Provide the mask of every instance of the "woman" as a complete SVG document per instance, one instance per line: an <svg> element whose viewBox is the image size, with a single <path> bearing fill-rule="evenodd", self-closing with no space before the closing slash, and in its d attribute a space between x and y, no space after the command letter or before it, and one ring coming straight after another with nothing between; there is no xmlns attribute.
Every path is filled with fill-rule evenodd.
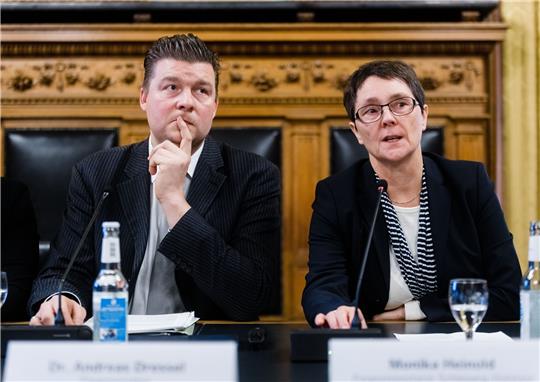
<svg viewBox="0 0 540 382"><path fill-rule="evenodd" d="M344 104L350 119L349 125L359 143L365 145L370 159L359 161L343 172L321 181L317 186L309 237L310 250L309 267L302 301L306 318L311 325L335 328L349 328L354 314L353 302L359 270L378 194L376 183L378 178L387 180L388 188L383 194L360 293L359 304L362 326L366 327L364 318L376 320L412 320L427 319L431 321L452 320L447 297L449 280L458 277L487 278L490 296L486 320L518 320L520 270L511 235L506 225L500 205L483 166L479 163L448 160L432 154L422 153L420 145L421 136L427 125L428 112L423 89L414 72L407 64L395 61L376 61L365 64L352 74L344 93Z"/></svg>

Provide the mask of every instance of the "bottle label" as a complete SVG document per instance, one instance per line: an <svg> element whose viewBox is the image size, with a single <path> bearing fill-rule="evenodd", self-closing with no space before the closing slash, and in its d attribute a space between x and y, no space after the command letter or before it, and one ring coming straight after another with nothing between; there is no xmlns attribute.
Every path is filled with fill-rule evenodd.
<svg viewBox="0 0 540 382"><path fill-rule="evenodd" d="M127 334L127 313L126 306L127 299L123 298L102 298L100 302L99 321L100 319L99 332L99 337L101 341L125 341Z"/></svg>
<svg viewBox="0 0 540 382"><path fill-rule="evenodd" d="M532 237L531 237L529 241L529 261L536 262L540 261L540 235L536 235Z"/></svg>
<svg viewBox="0 0 540 382"><path fill-rule="evenodd" d="M119 239L116 237L104 237L102 243L101 263L120 263L120 250Z"/></svg>
<svg viewBox="0 0 540 382"><path fill-rule="evenodd" d="M529 297L529 293L525 291L521 291L520 294L520 320L523 324L524 321L528 321L529 317L530 307Z"/></svg>
<svg viewBox="0 0 540 382"><path fill-rule="evenodd" d="M520 339L528 339L530 335L530 327L529 316L530 312L529 295L526 291L521 291L520 294Z"/></svg>

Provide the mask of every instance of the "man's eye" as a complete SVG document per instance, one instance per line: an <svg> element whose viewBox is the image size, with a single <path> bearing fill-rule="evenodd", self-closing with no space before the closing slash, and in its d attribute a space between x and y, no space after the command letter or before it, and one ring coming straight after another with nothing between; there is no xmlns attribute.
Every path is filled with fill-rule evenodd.
<svg viewBox="0 0 540 382"><path fill-rule="evenodd" d="M209 91L205 88L199 88L197 91L202 94L206 94L205 95L209 94Z"/></svg>
<svg viewBox="0 0 540 382"><path fill-rule="evenodd" d="M177 88L178 87L174 84L170 84L165 87L166 90L175 91Z"/></svg>

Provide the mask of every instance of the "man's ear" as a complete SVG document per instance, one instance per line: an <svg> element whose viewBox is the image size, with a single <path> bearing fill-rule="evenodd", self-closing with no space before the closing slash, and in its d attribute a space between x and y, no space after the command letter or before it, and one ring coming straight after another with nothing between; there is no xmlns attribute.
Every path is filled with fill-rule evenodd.
<svg viewBox="0 0 540 382"><path fill-rule="evenodd" d="M140 90L139 102L140 106L141 109L146 112L147 97L147 93L144 87L141 87Z"/></svg>
<svg viewBox="0 0 540 382"><path fill-rule="evenodd" d="M216 98L215 103L215 108L213 113L212 120L215 118L219 105L219 102Z"/></svg>
<svg viewBox="0 0 540 382"><path fill-rule="evenodd" d="M359 133L358 128L357 128L355 123L351 121L349 122L349 126L352 132L355 136L360 145L364 145L363 140L360 134Z"/></svg>

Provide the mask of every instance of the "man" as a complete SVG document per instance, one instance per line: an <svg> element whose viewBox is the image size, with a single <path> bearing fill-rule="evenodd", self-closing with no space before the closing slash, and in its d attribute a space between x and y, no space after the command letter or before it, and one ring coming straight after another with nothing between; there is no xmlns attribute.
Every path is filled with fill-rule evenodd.
<svg viewBox="0 0 540 382"><path fill-rule="evenodd" d="M274 271L279 260L280 226L280 177L277 168L262 158L218 143L208 136L218 105L217 94L219 75L218 57L196 36L190 34L160 38L148 51L144 61L145 78L140 93L140 108L146 112L150 133L149 141L97 153L85 159L74 168L68 195L67 209L61 229L51 248L51 261L34 284L29 306L35 314L30 321L35 325L52 324L59 300L51 297L56 291L61 276L104 190L112 190L64 286L62 309L67 324L80 324L91 315L92 283L97 274L100 261L101 239L100 225L104 221L119 221L121 225L121 266L130 288L130 312L134 314L155 314L195 310L198 317L208 319L254 320L269 301L276 275Z"/></svg>
<svg viewBox="0 0 540 382"><path fill-rule="evenodd" d="M350 328L356 309L353 303L363 255L378 195L376 179L385 179L389 187L383 193L359 296L361 326L366 327L365 320L410 320L449 321L453 319L448 304L448 284L452 278L479 278L488 280L489 304L485 320L517 320L519 315L519 300L520 270L511 235L507 227L501 207L483 165L475 162L449 160L430 153L421 153L421 134L427 128L428 110L423 89L413 69L400 61L373 61L362 66L353 73L344 91L344 104L350 120L349 125L359 143L364 145L370 157L357 162L342 172L318 182L310 230L309 270L302 299L305 317L312 326L336 328Z"/></svg>

